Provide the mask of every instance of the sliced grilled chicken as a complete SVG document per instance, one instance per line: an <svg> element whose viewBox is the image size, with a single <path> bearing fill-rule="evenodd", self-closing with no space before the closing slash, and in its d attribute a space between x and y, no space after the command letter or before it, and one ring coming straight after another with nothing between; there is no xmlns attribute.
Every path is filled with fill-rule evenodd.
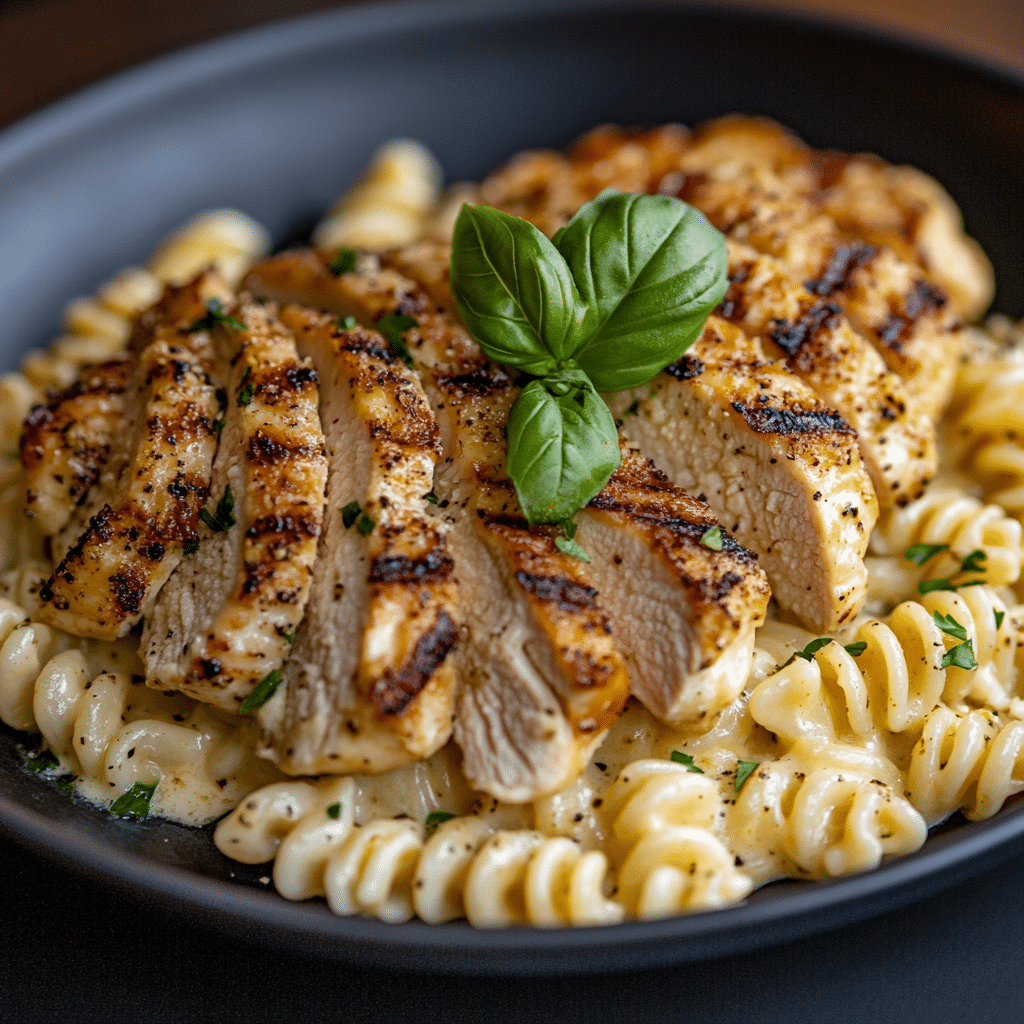
<svg viewBox="0 0 1024 1024"><path fill-rule="evenodd" d="M755 556L738 545L721 527L709 507L680 491L634 449L624 444L620 467L579 518L579 537L592 561L590 571L613 626L616 645L626 656L632 690L654 714L671 723L698 720L721 709L734 699L748 674L752 654L754 630L762 620L770 594L765 575ZM426 241L386 255L385 260L422 284L432 301L441 308L452 309L448 247ZM701 537L719 525L720 551L701 543Z"/></svg>
<svg viewBox="0 0 1024 1024"><path fill-rule="evenodd" d="M52 536L64 527L97 478L107 457L115 427L123 412L125 391L131 367L127 360L115 360L83 369L79 380L57 395L48 403L34 408L26 419L20 442L21 461L26 490L25 515L34 519L43 535Z"/></svg>
<svg viewBox="0 0 1024 1024"><path fill-rule="evenodd" d="M856 234L842 231L813 190L813 153L778 126L758 119L733 117L712 122L695 133L679 167L686 178L675 193L698 208L730 238L781 260L785 267L819 297L835 300L846 313L852 326L876 347L891 370L903 377L908 393L933 420L948 402L963 337L945 291L919 266L901 259L890 247L870 244Z"/></svg>
<svg viewBox="0 0 1024 1024"><path fill-rule="evenodd" d="M377 332L360 328L343 331L333 319L298 307L284 307L279 315L295 336L300 352L312 359L320 379L320 409L329 455L327 506L308 610L276 694L260 711L261 752L292 774L380 772L435 752L450 736L456 681L451 654L457 643L454 573L442 523L426 514L435 465L440 453L436 424L420 385Z"/></svg>
<svg viewBox="0 0 1024 1024"><path fill-rule="evenodd" d="M220 369L207 328L191 329L207 316L206 299L230 300L218 278L209 271L188 285L168 290L149 318L148 342L140 334L137 357L124 394L125 412L114 433L108 458L94 487L53 544L60 564L41 590L38 618L79 635L109 640L126 634L150 607L158 592L178 563L185 545L195 541L197 516L207 497L216 439L213 426L218 410L216 391Z"/></svg>
<svg viewBox="0 0 1024 1024"><path fill-rule="evenodd" d="M213 465L209 501L195 551L188 554L159 594L142 635L148 686L182 691L201 701L235 712L258 684L283 663L304 614L323 517L327 464L318 412L317 374L297 357L294 337L255 303L228 310L244 330L219 325L211 333L222 359L232 367L228 387L221 394L220 441Z"/></svg>
<svg viewBox="0 0 1024 1024"><path fill-rule="evenodd" d="M978 243L964 232L963 218L955 202L936 180L912 166L892 166L872 155L825 152L811 156L819 175L813 185L822 195L823 209L834 218L839 228L875 245L888 246L904 260L919 264L949 295L959 316L967 322L977 320L989 306L994 293L994 274L990 262Z"/></svg>
<svg viewBox="0 0 1024 1024"><path fill-rule="evenodd" d="M882 507L902 506L920 495L937 467L934 426L919 403L911 400L900 377L888 370L878 352L851 328L837 302L811 294L784 271L779 261L733 241L728 242L730 287L717 312L750 334L761 337L767 355L780 360L829 405L838 411L857 433L860 449Z"/></svg>
<svg viewBox="0 0 1024 1024"><path fill-rule="evenodd" d="M840 415L816 398L806 385L780 365L766 360L758 342L718 316L711 316L701 337L683 358L645 386L606 396L614 413L622 419L621 432L670 477L674 484L706 501L739 543L758 554L779 604L819 632L833 632L856 612L865 599L867 578L863 557L879 508L859 452L855 433Z"/></svg>
<svg viewBox="0 0 1024 1024"><path fill-rule="evenodd" d="M518 390L506 373L486 360L470 337L414 281L392 270L332 276L326 265L330 256L290 252L253 268L245 284L254 292L280 301L297 299L370 324L395 311L416 321L404 337L438 419L445 458L433 483L443 511L452 525L450 545L458 572L464 633L458 651L460 693L456 708L455 737L464 753L464 771L473 786L511 802L524 802L558 790L580 772L588 756L621 711L628 694L628 678L585 564L558 551L550 529L531 529L522 515L512 486L505 474L505 419Z"/></svg>
<svg viewBox="0 0 1024 1024"><path fill-rule="evenodd" d="M632 691L657 717L674 724L701 720L729 705L741 691L751 666L755 628L763 622L770 594L767 579L755 556L743 548L723 529L709 507L677 489L636 450L623 445L621 466L580 516L577 538L591 559L592 572L612 622L616 642L626 655Z"/></svg>

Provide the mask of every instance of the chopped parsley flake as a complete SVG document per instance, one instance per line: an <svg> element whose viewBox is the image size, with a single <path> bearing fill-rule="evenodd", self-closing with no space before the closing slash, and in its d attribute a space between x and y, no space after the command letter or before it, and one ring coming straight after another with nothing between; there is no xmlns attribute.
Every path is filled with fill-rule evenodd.
<svg viewBox="0 0 1024 1024"><path fill-rule="evenodd" d="M863 654L868 644L864 641L854 641L849 644L843 645L845 650L853 657L858 657Z"/></svg>
<svg viewBox="0 0 1024 1024"><path fill-rule="evenodd" d="M330 818L337 820L340 816L341 807L340 803L335 803L327 807L326 812Z"/></svg>
<svg viewBox="0 0 1024 1024"><path fill-rule="evenodd" d="M60 777L58 781L59 788L68 798L71 804L77 806L78 802L78 796L74 786L76 776L69 774Z"/></svg>
<svg viewBox="0 0 1024 1024"><path fill-rule="evenodd" d="M352 316L338 317L337 323L339 327L344 330L351 330L357 326L356 318Z"/></svg>
<svg viewBox="0 0 1024 1024"><path fill-rule="evenodd" d="M994 610L994 614L996 627L997 631L1000 629L1005 616L1005 612L1001 610Z"/></svg>
<svg viewBox="0 0 1024 1024"><path fill-rule="evenodd" d="M637 415L639 410L640 403L640 399L635 399L629 406L626 410L626 415Z"/></svg>
<svg viewBox="0 0 1024 1024"><path fill-rule="evenodd" d="M125 817L146 818L149 813L151 799L158 783L136 783L114 801L110 808L112 814L119 817Z"/></svg>
<svg viewBox="0 0 1024 1024"><path fill-rule="evenodd" d="M760 762L737 760L737 768L735 782L735 791L740 792L750 776L760 764Z"/></svg>
<svg viewBox="0 0 1024 1024"><path fill-rule="evenodd" d="M254 386L251 382L245 384L240 391L238 399L238 405L242 407L246 406L251 403L254 395Z"/></svg>
<svg viewBox="0 0 1024 1024"><path fill-rule="evenodd" d="M436 494L432 491L422 496L424 500L431 504L436 505L438 504L438 498Z"/></svg>
<svg viewBox="0 0 1024 1024"><path fill-rule="evenodd" d="M237 330L245 330L245 323L225 312L221 300L217 298L210 298L205 304L207 315L199 319L192 324L190 331L207 330L218 324Z"/></svg>
<svg viewBox="0 0 1024 1024"><path fill-rule="evenodd" d="M414 318L395 312L391 312L381 317L377 324L377 328L384 336L395 353L408 367L412 368L414 364L410 350L404 338L404 334L412 328L417 326L417 322Z"/></svg>
<svg viewBox="0 0 1024 1024"><path fill-rule="evenodd" d="M364 513L359 519L356 524L356 528L360 535L367 536L372 532L376 525L376 521L368 515Z"/></svg>
<svg viewBox="0 0 1024 1024"><path fill-rule="evenodd" d="M704 531L700 539L701 544L707 548L714 551L721 551L723 547L722 535L720 526L716 524Z"/></svg>
<svg viewBox="0 0 1024 1024"><path fill-rule="evenodd" d="M343 524L346 529L350 528L359 516L362 508L358 502L353 501L343 507L341 511L342 515Z"/></svg>
<svg viewBox="0 0 1024 1024"><path fill-rule="evenodd" d="M986 580L980 579L957 583L952 582L952 577L947 577L921 581L918 585L918 589L921 594L937 591L952 591L971 586L983 585ZM988 570L982 563L988 560L987 553L981 549L977 549L966 556L962 561L958 573L984 573Z"/></svg>
<svg viewBox="0 0 1024 1024"><path fill-rule="evenodd" d="M968 670L976 669L978 665L974 654L972 640L966 640L947 651L941 661L941 667L956 667Z"/></svg>
<svg viewBox="0 0 1024 1024"><path fill-rule="evenodd" d="M939 544L921 543L910 548L904 553L904 557L912 561L916 566L921 567L929 560L937 554L948 549L949 545L944 543Z"/></svg>
<svg viewBox="0 0 1024 1024"><path fill-rule="evenodd" d="M802 651L795 652L780 668L784 668L791 664L797 657L809 662L813 661L817 652L833 642L833 638L822 637L811 641ZM855 641L841 646L853 657L860 657L866 649L867 645L866 641Z"/></svg>
<svg viewBox="0 0 1024 1024"><path fill-rule="evenodd" d="M241 714L250 714L259 708L271 698L279 686L282 680L282 674L280 669L274 669L264 677L261 681L250 693L242 703L239 710Z"/></svg>
<svg viewBox="0 0 1024 1024"><path fill-rule="evenodd" d="M53 752L48 749L44 749L40 753L33 757L26 759L23 766L29 771L39 773L48 771L59 766L59 760Z"/></svg>
<svg viewBox="0 0 1024 1024"><path fill-rule="evenodd" d="M952 615L945 616L936 610L933 614L933 620L935 624L939 629L958 640L965 641L968 639L965 627L958 622Z"/></svg>
<svg viewBox="0 0 1024 1024"><path fill-rule="evenodd" d="M424 825L428 828L433 828L443 823L456 817L456 815L450 812L439 810L430 812L426 817Z"/></svg>
<svg viewBox="0 0 1024 1024"><path fill-rule="evenodd" d="M287 631L284 631L282 634L283 638L292 646L295 642L296 637L295 634Z"/></svg>
<svg viewBox="0 0 1024 1024"><path fill-rule="evenodd" d="M190 556L196 553L199 547L199 540L197 536L184 544L182 551L184 556Z"/></svg>
<svg viewBox="0 0 1024 1024"><path fill-rule="evenodd" d="M329 268L334 275L339 276L343 273L350 272L355 268L356 262L356 251L351 248L345 248L343 247L338 249L331 263Z"/></svg>
<svg viewBox="0 0 1024 1024"><path fill-rule="evenodd" d="M214 393L218 403L218 415L211 426L214 433L219 436L225 425L228 397L225 389L220 388Z"/></svg>
<svg viewBox="0 0 1024 1024"><path fill-rule="evenodd" d="M199 513L200 519L214 532L225 532L237 523L234 511L235 504L231 488L227 485L214 513L210 513L209 509L204 507Z"/></svg>
<svg viewBox="0 0 1024 1024"><path fill-rule="evenodd" d="M671 761L686 767L688 771L701 774L705 772L694 763L694 759L692 755L678 750L673 750L670 755Z"/></svg>

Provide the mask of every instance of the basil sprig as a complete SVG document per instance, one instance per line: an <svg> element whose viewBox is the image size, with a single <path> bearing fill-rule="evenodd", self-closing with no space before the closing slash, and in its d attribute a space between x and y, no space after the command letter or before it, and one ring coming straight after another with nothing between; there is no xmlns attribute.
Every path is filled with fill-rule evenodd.
<svg viewBox="0 0 1024 1024"><path fill-rule="evenodd" d="M612 416L598 392L620 390L643 384L678 358L694 342L728 286L725 238L697 211L671 196L625 195L608 189L580 210L550 241L534 225L491 208L464 206L456 222L452 244L451 288L459 313L484 352L492 359L538 378L525 385L508 419L508 471L530 524L566 522L602 488L619 464L618 434Z"/></svg>

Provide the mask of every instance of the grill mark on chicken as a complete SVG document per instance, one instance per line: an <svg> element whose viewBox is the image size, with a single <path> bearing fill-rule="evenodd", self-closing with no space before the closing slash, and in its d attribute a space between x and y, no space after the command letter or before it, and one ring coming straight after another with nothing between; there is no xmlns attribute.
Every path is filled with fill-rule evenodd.
<svg viewBox="0 0 1024 1024"><path fill-rule="evenodd" d="M453 618L442 608L438 614L435 624L418 639L410 657L397 673L387 675L375 681L371 689L371 698L384 715L396 716L403 714L412 700L420 694L455 648L458 640L458 629Z"/></svg>
<svg viewBox="0 0 1024 1024"><path fill-rule="evenodd" d="M439 583L451 580L454 570L454 563L450 556L442 551L433 550L415 558L399 554L379 556L372 561L369 577L371 583L403 584L414 585L421 583Z"/></svg>
<svg viewBox="0 0 1024 1024"><path fill-rule="evenodd" d="M592 611L597 608L597 590L565 577L542 575L519 571L514 576L525 591L537 597L540 601L553 603L561 610L570 612L582 610Z"/></svg>
<svg viewBox="0 0 1024 1024"><path fill-rule="evenodd" d="M692 380L705 371L705 365L699 358L693 355L685 354L666 368L665 372L677 380L682 381Z"/></svg>
<svg viewBox="0 0 1024 1024"><path fill-rule="evenodd" d="M775 408L767 404L751 406L738 402L732 402L732 408L743 417L750 427L758 433L780 435L837 433L851 435L855 433L842 417L832 410L788 408Z"/></svg>
<svg viewBox="0 0 1024 1024"><path fill-rule="evenodd" d="M768 334L770 338L791 357L795 356L803 347L813 343L816 335L824 329L830 330L835 327L841 315L841 308L834 301L818 300L795 322L788 319L772 320Z"/></svg>
<svg viewBox="0 0 1024 1024"><path fill-rule="evenodd" d="M859 240L839 245L832 254L819 277L805 282L808 291L821 296L830 296L847 288L850 276L857 268L867 266L878 254L878 247Z"/></svg>
<svg viewBox="0 0 1024 1024"><path fill-rule="evenodd" d="M948 300L943 290L924 280L918 280L900 309L874 330L877 336L888 347L894 351L899 352L905 348L909 338L917 324L922 318L945 308Z"/></svg>

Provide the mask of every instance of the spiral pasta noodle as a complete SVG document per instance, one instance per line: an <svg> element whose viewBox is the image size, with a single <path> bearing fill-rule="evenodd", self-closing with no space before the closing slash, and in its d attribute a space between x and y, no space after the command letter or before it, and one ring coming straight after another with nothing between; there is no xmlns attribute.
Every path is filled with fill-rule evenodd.
<svg viewBox="0 0 1024 1024"><path fill-rule="evenodd" d="M938 707L927 717L920 738L914 748L907 780L908 797L928 822L937 822L959 808L969 819L978 820L992 816L1009 797L1024 790L1024 722L1016 720L1001 725L996 716L984 709L958 712L946 707Z"/></svg>
<svg viewBox="0 0 1024 1024"><path fill-rule="evenodd" d="M197 824L208 821L229 809L251 788L274 774L261 762L257 762L237 730L186 698L161 694L148 689L134 672L137 667L136 654L126 642L86 645L60 631L26 618L25 610L6 598L0 598L0 721L19 731L41 734L43 743L59 762L59 772L77 775L79 791L88 798L107 803L139 784L158 784L152 808Z"/></svg>

